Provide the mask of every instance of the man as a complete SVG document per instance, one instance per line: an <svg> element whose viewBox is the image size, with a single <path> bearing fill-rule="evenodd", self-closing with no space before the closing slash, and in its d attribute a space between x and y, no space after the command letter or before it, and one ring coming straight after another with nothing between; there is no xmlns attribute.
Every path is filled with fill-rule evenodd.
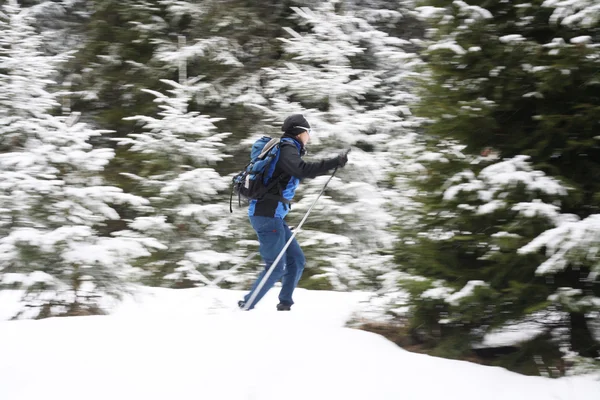
<svg viewBox="0 0 600 400"><path fill-rule="evenodd" d="M290 203L301 179L314 177L326 174L331 170L337 167L344 167L347 162L347 152L330 159L317 162L304 162L301 157L305 152L305 147L310 139L311 129L307 120L300 114L295 114L286 118L281 128L284 133L281 140L280 151L273 174L272 179L279 179L278 184L273 187L268 195L258 200L251 200L248 211L250 222L258 237L260 245L259 251L266 265L265 270L261 272L249 293L238 304L240 308L244 308L268 270L292 235L292 232L284 220L290 209ZM282 280L282 288L279 295L278 311L289 311L294 303L291 296L301 277L305 263L305 257L295 237L281 259L251 304L247 308L252 309L277 281Z"/></svg>

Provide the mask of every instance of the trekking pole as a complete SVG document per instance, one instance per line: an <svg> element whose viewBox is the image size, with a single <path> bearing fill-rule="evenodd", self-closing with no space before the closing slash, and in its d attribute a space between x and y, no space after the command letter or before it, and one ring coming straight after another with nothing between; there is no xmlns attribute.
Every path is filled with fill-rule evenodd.
<svg viewBox="0 0 600 400"><path fill-rule="evenodd" d="M301 227L306 220L312 209L315 205L320 197L324 192L327 186L334 176L337 170L337 166L331 175L324 185L320 192L307 211L305 215L301 221L295 229L292 235L283 248L262 279L250 298L246 303L243 308L244 311L247 311L251 305L252 305L258 294L272 273L276 266L283 256L285 252L291 243L294 239L296 235L301 229Z"/></svg>

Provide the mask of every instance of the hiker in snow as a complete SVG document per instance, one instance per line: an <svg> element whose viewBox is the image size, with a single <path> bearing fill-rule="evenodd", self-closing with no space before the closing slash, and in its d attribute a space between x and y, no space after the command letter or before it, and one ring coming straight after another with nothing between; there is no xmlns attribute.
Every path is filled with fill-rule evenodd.
<svg viewBox="0 0 600 400"><path fill-rule="evenodd" d="M284 220L290 209L290 203L301 179L314 177L326 174L331 170L339 167L344 167L347 162L347 152L342 153L336 157L316 162L304 162L301 157L305 154L305 147L310 138L311 130L309 123L302 114L295 114L286 118L281 128L284 133L280 142L279 157L275 161L275 167L271 178L279 181L262 198L251 200L249 206L248 213L251 224L257 235L260 245L259 251L265 263L266 267L258 277L251 290L238 305L241 309L252 309L278 280L282 279L282 286L279 296L278 311L289 311L294 303L291 296L301 277L305 263L305 257L295 237L253 301L253 304L246 305L268 270L293 234Z"/></svg>

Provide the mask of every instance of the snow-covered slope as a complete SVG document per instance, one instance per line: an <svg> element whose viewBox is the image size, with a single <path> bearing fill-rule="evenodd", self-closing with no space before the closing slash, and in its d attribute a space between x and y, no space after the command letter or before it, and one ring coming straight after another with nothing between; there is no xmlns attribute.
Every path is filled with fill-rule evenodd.
<svg viewBox="0 0 600 400"><path fill-rule="evenodd" d="M110 316L57 318L38 321L20 321L0 322L0 400L139 399L276 400L338 399L449 400L509 399L514 400L598 400L600 396L600 381L585 377L553 380L519 375L502 369L420 355L405 351L378 335L342 327L344 322L368 295L361 293L336 293L299 290L296 299L297 303L292 312L275 312L276 292L271 291L254 312L242 312L234 309L241 292L215 289L192 289L188 290L148 290L118 306Z"/></svg>

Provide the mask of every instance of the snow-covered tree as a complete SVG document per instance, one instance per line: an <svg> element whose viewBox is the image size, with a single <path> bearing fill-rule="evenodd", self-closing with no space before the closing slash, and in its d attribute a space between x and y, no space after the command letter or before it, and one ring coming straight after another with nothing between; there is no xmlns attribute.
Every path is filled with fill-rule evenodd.
<svg viewBox="0 0 600 400"><path fill-rule="evenodd" d="M237 239L240 232L235 225L236 216L231 217L225 193L230 181L214 170L215 164L225 158L223 140L229 133L218 133L215 124L220 118L212 118L190 109L191 99L206 86L197 79L185 80L182 85L172 81L163 82L173 87L167 95L151 91L159 108L159 117L137 116L128 118L143 124L143 133L133 133L118 142L127 146L138 159L141 170L123 173L135 182L134 190L150 199L151 206L146 216L137 218L131 225L138 231L155 238L165 244L167 248L144 261L144 269L152 274L151 284L179 287L210 284L215 278L223 278L222 274L243 261L246 246L238 246ZM237 281L230 276L229 282Z"/></svg>
<svg viewBox="0 0 600 400"><path fill-rule="evenodd" d="M151 97L140 89L150 89L163 92L169 89L159 81L165 79L177 81L179 61L187 61L188 76L204 76L212 88L202 95L206 113L226 118L219 122L220 128L231 132L235 141L244 136L249 127L247 121L256 115L251 108L243 106L256 96L256 88L261 85L259 72L262 67L272 65L279 56L281 25L292 12L288 3L275 0L252 2L233 0L184 1L176 0L147 1L143 0L95 0L88 2L91 14L85 49L79 53L74 67L79 78L74 80L74 86L82 96L75 107L91 111L102 125L117 132L112 136L122 137L135 128L124 117L138 114L149 115L154 109ZM182 48L179 37L185 37L187 44Z"/></svg>
<svg viewBox="0 0 600 400"><path fill-rule="evenodd" d="M266 69L265 102L256 105L265 110L266 117L279 123L289 114L302 111L315 129L308 148L318 157L329 157L345 148L352 147L349 163L330 184L299 236L309 259L307 270L310 280L304 280L306 286L329 285L340 290L367 287L381 288L393 267L390 254L395 238L391 228L395 220L395 213L406 201L402 193L394 190L392 172L399 164L409 161L396 159L393 146L410 136L412 124L406 120L410 113L406 104L414 98L408 93L406 79L412 74L416 58L401 48L409 42L377 30L370 22L387 18L398 20L402 14L391 10L356 10L338 1L325 1L312 8L296 8L297 28L286 28L288 36L282 39L285 58L279 67ZM323 177L302 184L294 211L300 217L312 202L327 178Z"/></svg>
<svg viewBox="0 0 600 400"><path fill-rule="evenodd" d="M580 183L584 199L581 203L585 211L568 210L577 212L578 216L571 215L565 223L544 233L519 251L525 253L544 251L549 258L538 267L537 273L552 276L572 276L565 283L565 287L558 287L550 299L563 306L564 310L570 313L570 323L577 327L577 331L570 332L570 346L564 351L567 355L579 352L587 356L595 354L600 355L600 341L596 333L596 345L591 341L587 331L597 329L600 324L600 258L597 251L600 246L600 198L597 185L599 146L600 137L592 128L587 135L576 135L581 138L588 138L593 135L594 144L588 147L588 142L583 146L578 146L578 156L582 158L593 157L596 163L585 160L578 167L576 182ZM547 0L542 5L553 10L549 21L554 25L568 28L573 33L563 38L564 42L554 39L553 55L558 56L563 53L576 55L578 67L584 70L582 83L569 82L581 89L593 92L592 98L584 100L577 95L578 111L574 131L587 132L586 127L593 126L595 117L600 110L600 99L597 93L598 84L597 71L600 66L600 4L592 0L566 1ZM580 352L580 342L589 345L589 351Z"/></svg>
<svg viewBox="0 0 600 400"><path fill-rule="evenodd" d="M103 133L77 121L78 115L56 116L50 112L58 106L57 95L48 90L59 62L64 61L65 56L46 56L41 53L42 39L33 27L33 21L27 9L21 9L16 1L9 1L2 8L0 19L0 127L0 259L0 287L23 290L22 307L17 316L38 318L59 315L103 312L106 296L119 297L135 270L131 265L132 258L150 254L147 248L160 245L151 240L116 235L104 237L101 232L109 221L121 218L111 204L143 205L144 199L123 193L119 188L105 185L100 173L114 155L110 149L93 149L88 140Z"/></svg>
<svg viewBox="0 0 600 400"><path fill-rule="evenodd" d="M196 85L189 101L189 108L216 117L213 122L223 131L229 131L233 133L227 140L229 154L235 153L239 148L238 139L257 129L258 113L246 104L255 99L260 76L257 72L277 59L280 44L275 35L281 30L280 23L292 12L286 4L275 1L257 4L234 0L193 2L174 0L151 2L135 0L130 1L95 0L88 6L93 10L85 48L77 55L73 85L77 95L74 100L74 110L88 109L100 125L116 131L106 136L124 137L130 133L139 133L143 126L127 116L140 115L162 119L153 103L154 94L141 88L164 93L172 87L164 82L178 81L178 76L203 76L204 85ZM137 172L145 167L140 163L148 161L122 148L117 151L118 156L111 164L107 176L126 190L143 193L131 179L122 179L121 171ZM251 229L242 213L234 213L227 224L237 228L230 229L242 238L250 238ZM230 173L246 164L245 153L243 157L232 158L218 166L224 174ZM202 202L209 203L225 202L220 195ZM256 249L255 239L241 244L243 253L247 244ZM245 279L242 275L241 281L235 284L240 286ZM231 276L225 281L232 285ZM235 246L236 241L227 241Z"/></svg>
<svg viewBox="0 0 600 400"><path fill-rule="evenodd" d="M77 49L81 47L84 42L85 38L86 25L89 20L91 12L89 8L90 2L83 0L56 0L52 1L44 0L31 0L26 2L29 11L35 19L35 27L42 37L43 45L42 50L49 54L58 54ZM64 72L69 71L65 67Z"/></svg>
<svg viewBox="0 0 600 400"><path fill-rule="evenodd" d="M417 243L411 247L416 256L410 262L408 272L428 278L405 282L413 296L413 327L419 327L421 337L436 335L440 337L462 338L467 347L490 327L501 325L510 319L522 318L533 311L548 308L547 298L552 291L543 277L536 276L535 271L542 257L536 254L520 255L517 250L541 233L563 222L559 200L567 196L567 188L555 179L533 169L524 155L482 167L477 163L465 164L465 169L446 180L432 197L432 201L427 208L428 214L419 221L427 228L413 239ZM446 158L423 164L433 168L438 163L458 162L446 154ZM528 312L519 305L527 304Z"/></svg>
<svg viewBox="0 0 600 400"><path fill-rule="evenodd" d="M131 131L134 123L125 121L124 117L139 114L148 114L152 109L152 97L140 90L147 89L159 90L163 88L159 80L169 78L168 71L162 70L163 64L152 58L157 46L153 41L158 37L162 37L170 33L168 24L165 20L164 6L160 2L143 0L95 0L86 2L89 19L85 25L85 42L70 64L70 82L73 91L72 104L74 110L83 111L92 116L97 124L113 132L103 135L107 137L122 137ZM118 163L112 163L110 167L116 167Z"/></svg>
<svg viewBox="0 0 600 400"><path fill-rule="evenodd" d="M409 284L415 289L416 314L428 319L430 338L437 346L445 340L466 338L466 331L477 336L520 315L534 318L538 310L568 312L563 324L569 333L571 350L589 356L596 356L600 346L589 330L590 306L600 292L600 282L594 272L596 260L577 245L576 236L555 241L557 233L564 234L580 227L588 232L599 209L597 176L600 172L600 148L596 139L597 114L600 106L597 75L600 59L600 26L594 1L506 1L460 1L447 2L431 1L421 2L420 12L431 22L427 49L428 73L423 81L420 106L415 109L418 115L429 120L424 130L432 140L432 158L438 157L444 141L458 140L464 157L448 150L438 161L427 164L420 188L428 197L422 235L414 239L421 247L415 254L416 272L427 277L425 282ZM560 181L568 191L553 199L544 191L556 185L549 184L532 191L521 185L503 189L501 197L450 198L440 187L452 187L463 193L479 193L489 185L484 178L497 169L506 167L510 160L521 177L531 176ZM554 324L541 321L549 332ZM544 342L555 349L557 343Z"/></svg>

